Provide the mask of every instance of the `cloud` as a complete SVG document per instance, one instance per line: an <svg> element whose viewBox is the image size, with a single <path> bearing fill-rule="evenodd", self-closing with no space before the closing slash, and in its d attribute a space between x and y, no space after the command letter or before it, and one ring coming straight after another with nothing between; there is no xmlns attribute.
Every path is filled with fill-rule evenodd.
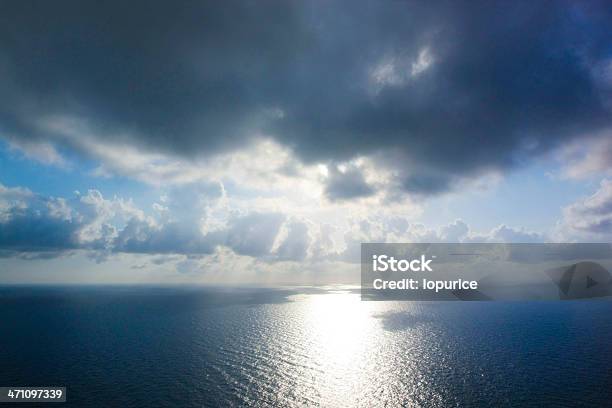
<svg viewBox="0 0 612 408"><path fill-rule="evenodd" d="M439 234L441 240L451 242L459 242L468 235L469 231L469 227L462 219L458 219L453 222L441 228Z"/></svg>
<svg viewBox="0 0 612 408"><path fill-rule="evenodd" d="M301 219L284 212L250 210L246 212L229 206L222 186L205 184L179 187L170 190L152 206L153 210L148 213L135 206L132 201L116 197L109 199L96 190L91 190L86 194L77 193L71 198L46 197L22 188L10 188L0 185L0 256L26 259L49 258L63 256L75 251L87 251L89 258L99 263L121 253L150 255L149 265L158 266L187 259L194 260L216 256L221 251L230 251L238 257L250 258L263 262L299 262L303 264L344 261L353 262L359 259L359 250L361 242L543 242L547 238L543 235L501 225L484 234L473 231L468 224L459 219L435 229L409 222L407 218L383 213L377 215L349 216L348 228L344 228L340 222L334 225L311 219ZM191 261L184 264L185 268L201 264Z"/></svg>
<svg viewBox="0 0 612 408"><path fill-rule="evenodd" d="M225 246L239 255L274 259L277 255L272 254L273 246L285 219L283 214L270 212L264 213L252 211L243 215L236 210L217 212L216 204L223 205L223 195L218 186L204 185L193 185L171 191L171 196L162 200L166 206L155 205L156 214L148 215L128 201L119 198L105 199L99 191L91 190L85 195L77 194L71 199L40 196L22 188L8 188L0 185L0 250L11 251L16 255L31 252L58 254L70 250L92 250L92 259L103 262L109 253L175 254L198 255L212 254L218 246ZM297 223L288 224L289 233L281 244L278 255L284 259L305 256L300 250L305 252L303 232ZM221 213L221 219L212 219Z"/></svg>
<svg viewBox="0 0 612 408"><path fill-rule="evenodd" d="M0 20L0 134L47 163L61 162L56 147L69 148L100 161L99 174L120 173L145 180L211 180L187 164L242 151L266 137L288 150L303 164L347 162L356 157L383 157L376 166L395 175L396 181L386 187L423 196L454 189L458 181L491 172L503 172L560 145L612 126L609 39L612 34L612 16L605 2L497 3L333 2L322 8L299 2L206 2L175 5L135 1L128 4L66 1L36 4L36 14L27 3L14 2L4 7ZM330 199L360 198L371 193L356 173L351 172L341 180L345 185L325 185ZM53 125L59 119L83 122L76 137ZM262 173L279 174L288 166L271 168L262 164Z"/></svg>
<svg viewBox="0 0 612 408"><path fill-rule="evenodd" d="M195 253L203 254L212 253L216 242L203 234L196 223L190 226L173 222L169 222L165 224L159 225L149 220L145 220L131 219L123 229L118 234L113 243L113 249L120 252L143 253L157 254L164 253L186 253L190 254Z"/></svg>
<svg viewBox="0 0 612 408"><path fill-rule="evenodd" d="M549 238L544 235L539 233L528 231L522 228L513 228L503 224L492 229L488 234L482 235L477 234L467 237L466 242L484 242L507 243L537 243L548 242Z"/></svg>
<svg viewBox="0 0 612 408"><path fill-rule="evenodd" d="M383 59L371 72L370 79L374 86L377 94L386 87L397 87L406 85L409 81L414 80L423 73L428 70L434 61L431 51L428 47L423 47L418 53L417 57L411 56L390 56L386 59Z"/></svg>
<svg viewBox="0 0 612 408"><path fill-rule="evenodd" d="M308 225L304 222L295 221L289 223L287 226L287 234L282 243L275 252L277 259L281 260L302 261L307 257L312 240L309 231Z"/></svg>
<svg viewBox="0 0 612 408"><path fill-rule="evenodd" d="M563 171L563 176L573 179L583 179L590 176L597 175L612 175L612 129L607 129L602 132L591 137L586 137L568 144L559 149L557 153L557 158L561 164Z"/></svg>
<svg viewBox="0 0 612 408"><path fill-rule="evenodd" d="M284 219L284 215L276 213L254 213L232 219L227 232L227 245L234 250L237 254L253 256L263 256L269 254L271 250L279 230Z"/></svg>
<svg viewBox="0 0 612 408"><path fill-rule="evenodd" d="M528 231L522 228L514 228L503 224L484 232L475 231L466 223L461 218L438 228L430 228L420 223L411 223L400 217L376 218L372 217L353 221L344 236L345 249L327 256L328 259L341 260L348 262L360 262L360 245L364 242L391 243L439 243L443 242L456 243L523 243L550 242L550 238L544 234Z"/></svg>
<svg viewBox="0 0 612 408"><path fill-rule="evenodd" d="M53 165L64 168L68 167L68 163L62 155L57 150L53 144L43 141L32 141L25 139L14 139L10 138L7 138L9 147L10 150L22 153L26 158L35 160L44 164Z"/></svg>
<svg viewBox="0 0 612 408"><path fill-rule="evenodd" d="M359 168L353 166L349 167L343 166L340 168L334 165L328 167L328 175L326 179L325 192L326 196L332 201L352 199L371 196L375 193L375 189L367 183L362 173Z"/></svg>
<svg viewBox="0 0 612 408"><path fill-rule="evenodd" d="M603 179L599 188L593 195L580 200L563 209L564 216L562 224L562 228L580 236L598 241L604 239L612 237L612 180L608 179Z"/></svg>
<svg viewBox="0 0 612 408"><path fill-rule="evenodd" d="M37 251L53 253L73 249L105 249L116 235L116 229L112 222L122 217L141 217L140 212L133 207L131 203L119 199L104 200L98 191L90 190L87 195L82 196L79 194L69 200L37 195L23 188L8 188L0 185L0 248L21 252L33 252Z"/></svg>

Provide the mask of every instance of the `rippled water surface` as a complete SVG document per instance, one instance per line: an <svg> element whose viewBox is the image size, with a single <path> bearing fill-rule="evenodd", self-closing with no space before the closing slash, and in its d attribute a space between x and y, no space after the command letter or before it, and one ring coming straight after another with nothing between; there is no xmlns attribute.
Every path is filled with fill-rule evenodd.
<svg viewBox="0 0 612 408"><path fill-rule="evenodd" d="M174 407L179 406L322 406L337 407L412 406L433 407L466 406L517 407L611 406L612 372L612 301L590 301L509 303L478 302L460 303L360 302L358 293L347 290L297 289L292 290L115 287L0 287L0 385L67 385L68 406Z"/></svg>

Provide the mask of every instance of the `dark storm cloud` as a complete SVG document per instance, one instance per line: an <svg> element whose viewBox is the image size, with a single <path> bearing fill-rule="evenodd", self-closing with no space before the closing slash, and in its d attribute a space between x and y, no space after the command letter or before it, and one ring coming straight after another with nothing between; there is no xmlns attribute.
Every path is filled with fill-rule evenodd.
<svg viewBox="0 0 612 408"><path fill-rule="evenodd" d="M407 191L413 192L417 192L421 194L434 194L446 191L451 187L452 176L447 174L437 175L427 174L427 172L418 172L414 174L402 177L401 181L401 187Z"/></svg>
<svg viewBox="0 0 612 408"><path fill-rule="evenodd" d="M205 2L51 2L3 1L0 8L0 132L19 138L58 138L57 130L46 129L41 120L55 116L76 116L88 121L97 136L111 142L119 138L155 150L184 156L205 155L230 150L249 142L257 134L267 134L289 147L304 161L339 161L362 155L393 151L393 158L383 163L397 171L397 186L406 191L429 194L448 190L456 177L469 177L486 170L506 170L571 138L610 126L610 84L599 75L612 60L612 9L604 2L426 2Z"/></svg>

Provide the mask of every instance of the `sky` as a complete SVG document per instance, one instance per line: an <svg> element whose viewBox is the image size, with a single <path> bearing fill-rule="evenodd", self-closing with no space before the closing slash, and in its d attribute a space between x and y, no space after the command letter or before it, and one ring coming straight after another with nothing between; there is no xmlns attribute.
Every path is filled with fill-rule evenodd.
<svg viewBox="0 0 612 408"><path fill-rule="evenodd" d="M359 281L359 248L361 242L612 242L612 8L609 2L346 1L107 2L63 1L2 1L0 9L0 283L76 283L319 284L352 283Z"/></svg>

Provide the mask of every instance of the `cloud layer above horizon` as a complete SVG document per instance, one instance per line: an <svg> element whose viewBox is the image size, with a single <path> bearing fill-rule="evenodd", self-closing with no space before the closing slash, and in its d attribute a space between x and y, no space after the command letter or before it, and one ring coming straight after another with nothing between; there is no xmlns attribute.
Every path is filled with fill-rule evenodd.
<svg viewBox="0 0 612 408"><path fill-rule="evenodd" d="M92 190L72 196L42 195L29 188L27 180L10 187L0 179L0 248L5 256L52 256L73 251L92 251L99 261L116 252L158 255L213 256L222 246L235 254L268 262L347 261L359 240L485 240L520 241L605 239L611 235L612 101L612 8L607 2L341 2L313 3L292 1L162 2L17 1L0 4L0 138L23 158L66 172L87 172ZM558 204L559 221L544 232L535 233L500 222L480 234L462 221L448 221L432 229L419 224L418 216L432 199L493 186L506 175L552 158L559 168L558 179L598 178L599 187ZM159 196L146 207L136 205L129 195L104 198L95 184L111 178L127 178L147 186Z"/></svg>
<svg viewBox="0 0 612 408"><path fill-rule="evenodd" d="M301 2L222 2L194 3L132 2L128 3L60 2L5 2L0 23L0 74L2 132L22 143L40 141L72 147L94 156L97 145L130 144L141 150L194 159L234 151L267 136L287 148L302 162L338 163L359 157L379 155L379 166L390 168L394 174L387 186L395 191L428 195L446 191L460 178L511 168L570 139L596 133L611 126L612 63L610 47L612 12L607 3L543 2L482 3L464 2L332 2L324 6ZM349 177L350 190L333 182L327 187L331 198L368 196L377 187L361 183L356 169ZM74 140L85 132L96 139L94 145Z"/></svg>

